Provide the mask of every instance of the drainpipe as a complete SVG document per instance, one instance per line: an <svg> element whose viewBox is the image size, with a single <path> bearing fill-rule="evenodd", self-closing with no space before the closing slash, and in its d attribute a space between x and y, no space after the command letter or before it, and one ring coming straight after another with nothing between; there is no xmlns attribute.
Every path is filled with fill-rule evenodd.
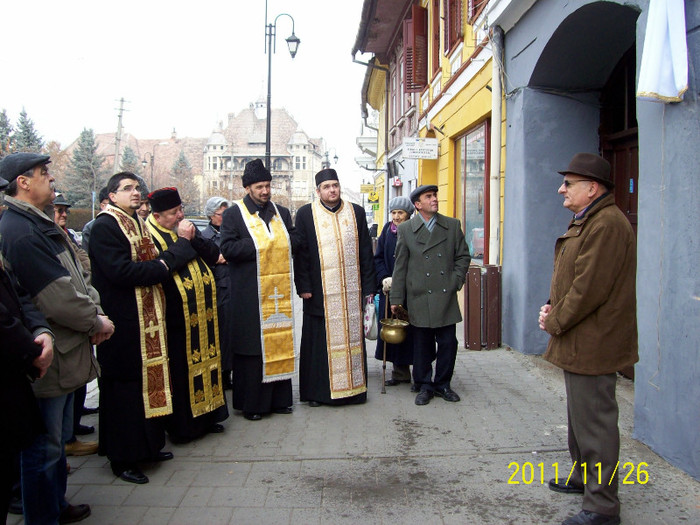
<svg viewBox="0 0 700 525"><path fill-rule="evenodd" d="M389 159L389 147L388 143L389 131L389 95L390 87L389 68L377 65L373 62L365 62L355 59L355 53L352 53L353 62L361 65L385 72L385 106L384 139L384 153L385 181L384 202L385 206L384 211L385 216L383 217L384 221L388 220L388 213L390 186L388 165Z"/></svg>
<svg viewBox="0 0 700 525"><path fill-rule="evenodd" d="M489 227L489 255L487 263L498 265L500 261L500 203L501 199L500 188L501 155L502 139L501 133L502 129L502 83L503 31L499 25L493 28L491 40L493 57L492 62L492 91L491 130L490 169L489 186L490 193L489 212L490 216Z"/></svg>

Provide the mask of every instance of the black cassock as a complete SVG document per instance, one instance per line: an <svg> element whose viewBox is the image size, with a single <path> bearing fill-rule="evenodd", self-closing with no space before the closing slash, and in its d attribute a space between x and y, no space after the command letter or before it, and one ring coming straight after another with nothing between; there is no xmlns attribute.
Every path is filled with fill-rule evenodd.
<svg viewBox="0 0 700 525"><path fill-rule="evenodd" d="M238 206L231 206L224 213L221 229L221 251L228 264L233 299L231 303L229 334L233 341L233 408L248 413L265 414L277 409L289 407L293 404L291 379L263 383L262 356L256 253L255 245L242 216ZM270 203L263 207L257 207L247 195L243 200L250 213L260 212L260 217L268 224L274 214L274 209ZM288 231L294 252L294 230L289 210L283 206L277 205L280 216Z"/></svg>
<svg viewBox="0 0 700 525"><path fill-rule="evenodd" d="M100 294L102 309L115 325L115 331L111 338L97 347L97 358L101 366L100 391L99 434L100 452L114 462L131 463L148 460L156 456L165 443L164 417L157 417L146 419L143 399L142 362L139 321L135 293L135 286L150 286L164 282L171 274L159 260L133 262L131 258L131 246L115 219L111 215L101 214L96 218L92 228L89 248L92 276L92 284ZM174 270L185 265L196 253L189 242L184 240L159 256ZM133 212L140 229L146 227Z"/></svg>
<svg viewBox="0 0 700 525"><path fill-rule="evenodd" d="M298 210L295 222L295 233L299 242L298 254L294 259L295 282L297 293L312 293L312 298L303 300L303 309L304 313L300 353L299 376L300 401L315 401L331 405L362 403L366 401L366 392L349 397L337 399L331 399L325 324L325 315L319 250L315 229L311 204L306 204ZM346 202L345 205L352 205L356 220L358 234L361 287L363 297L375 293L375 273L372 247L364 211L360 206ZM366 378L367 366L365 342L363 337L363 359ZM330 211L336 212L340 209L339 205Z"/></svg>
<svg viewBox="0 0 700 525"><path fill-rule="evenodd" d="M173 413L165 417L165 428L174 443L184 443L200 437L209 432L216 423L225 420L228 416L228 410L225 404L207 413L193 417L190 398L190 375L186 345L187 327L183 318L183 300L175 280L171 277L162 283L166 299L166 316L168 356L172 389ZM195 253L189 260L199 257L208 266L214 265L219 256L219 248L213 240L203 237L199 230L195 230L195 236L190 242L180 238L173 244L189 242ZM162 234L166 241L171 241L166 234ZM160 244L156 241L156 246L160 248ZM224 387L219 381L219 387ZM167 249L174 245L170 244Z"/></svg>

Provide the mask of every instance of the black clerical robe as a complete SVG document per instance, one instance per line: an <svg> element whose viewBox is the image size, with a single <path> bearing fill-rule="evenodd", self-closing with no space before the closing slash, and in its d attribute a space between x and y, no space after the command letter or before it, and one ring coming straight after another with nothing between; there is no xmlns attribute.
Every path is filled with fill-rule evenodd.
<svg viewBox="0 0 700 525"><path fill-rule="evenodd" d="M311 293L311 298L303 300L304 315L301 341L299 373L300 400L305 401L315 401L326 404L344 404L361 403L366 400L366 391L346 397L332 397L329 373L329 360L321 256L312 206L318 206L317 202L300 207L297 213L295 224L299 245L298 254L294 260L295 282L298 294ZM329 210L337 215L343 207L351 206L354 215L357 238L357 262L359 266L360 289L362 297L357 298L358 312L352 312L353 317L358 314L360 322L351 326L351 330L362 330L362 298L375 292L375 273L372 248L364 211L360 206L342 201L337 207ZM361 337L362 345L362 364L366 384L366 351L364 347L364 337Z"/></svg>
<svg viewBox="0 0 700 525"><path fill-rule="evenodd" d="M162 283L166 299L166 320L168 339L168 354L172 387L173 413L165 418L165 426L172 442L187 442L202 436L212 429L215 423L225 420L229 414L224 400L221 371L220 348L218 340L218 323L215 294L216 284L209 266L215 263L220 253L215 242L202 236L199 230L195 230L195 236L191 241L187 241L158 226L152 215L146 221L159 252L164 252L178 242L188 242L194 251L188 263Z"/></svg>
<svg viewBox="0 0 700 525"><path fill-rule="evenodd" d="M225 210L221 230L221 251L228 264L232 295L236 298L231 305L230 324L227 328L233 342L233 407L246 413L263 414L293 405L291 378L263 383L263 361L262 356L259 294L258 289L258 270L255 244L242 216L237 204ZM260 208L247 195L242 201L251 214L257 214L268 226L275 213L275 209L270 202ZM293 224L289 210L283 206L277 205L279 216L288 231L293 253L295 250L295 240ZM284 238L279 242L287 242Z"/></svg>

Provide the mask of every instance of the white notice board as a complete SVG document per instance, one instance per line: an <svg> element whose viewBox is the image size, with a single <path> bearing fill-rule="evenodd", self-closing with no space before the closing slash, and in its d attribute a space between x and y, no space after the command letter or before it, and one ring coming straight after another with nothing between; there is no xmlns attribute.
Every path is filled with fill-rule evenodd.
<svg viewBox="0 0 700 525"><path fill-rule="evenodd" d="M403 150L402 154L404 158L411 159L438 159L438 138L427 138L405 137L403 140Z"/></svg>

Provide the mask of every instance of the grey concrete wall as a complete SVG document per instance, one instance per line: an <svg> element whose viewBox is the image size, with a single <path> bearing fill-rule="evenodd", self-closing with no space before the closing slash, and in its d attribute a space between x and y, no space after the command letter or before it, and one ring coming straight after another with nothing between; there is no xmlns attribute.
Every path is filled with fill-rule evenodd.
<svg viewBox="0 0 700 525"><path fill-rule="evenodd" d="M587 95L574 98L558 96L523 88L507 102L508 130L506 145L506 159L503 275L503 342L524 353L543 353L549 336L538 328L537 317L540 306L548 300L553 263L553 251L556 238L565 232L572 214L562 206L563 198L556 193L563 177L556 172L566 168L572 156L579 151L597 152L598 143L597 129L599 118L595 95Z"/></svg>
<svg viewBox="0 0 700 525"><path fill-rule="evenodd" d="M640 361L636 366L635 389L635 436L679 468L700 480L700 244L698 236L700 213L700 113L697 73L700 69L700 6L694 1L686 0L686 21L688 30L689 74L689 89L682 104L667 104L639 101L637 109L640 154L638 248L638 269L637 282ZM639 54L646 24L646 13L642 14L638 26Z"/></svg>
<svg viewBox="0 0 700 525"><path fill-rule="evenodd" d="M700 3L686 0L689 61L689 89L682 104L668 104L638 101L639 142L638 309L640 361L636 367L635 398L635 436L673 464L700 479L700 269L700 243L697 232L700 214L700 113L697 73L700 69ZM503 285L503 342L526 354L543 352L548 338L536 326L536 311L547 297L555 240L565 229L570 216L555 191L560 176L556 174L576 151L597 151L598 108L591 100L567 98L535 91L525 87L542 50L562 20L589 1L579 0L564 4L551 0L540 0L505 37L505 63L508 80ZM642 13L637 21L637 64L641 62L648 1L637 1Z"/></svg>

